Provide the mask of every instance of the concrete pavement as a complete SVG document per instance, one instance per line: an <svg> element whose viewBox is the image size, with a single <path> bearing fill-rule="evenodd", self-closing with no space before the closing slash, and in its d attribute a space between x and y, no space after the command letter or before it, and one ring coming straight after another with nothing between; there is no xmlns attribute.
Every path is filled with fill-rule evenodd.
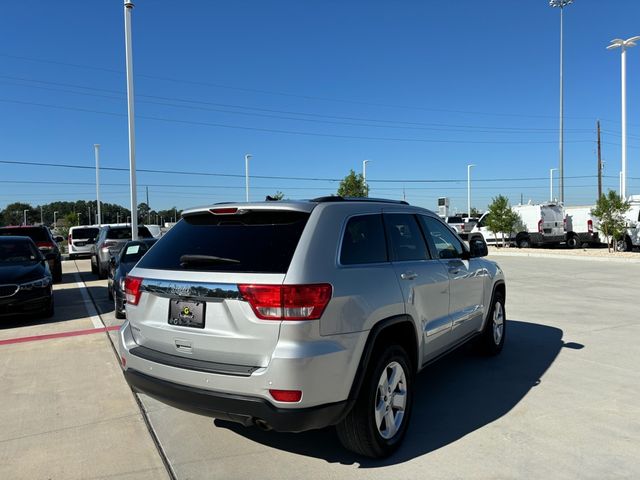
<svg viewBox="0 0 640 480"><path fill-rule="evenodd" d="M2 380L0 401L0 479L74 479L107 478L148 479L167 478L166 469L144 421L135 399L123 378L114 352L104 331L79 336L62 336L58 338L0 345L0 376ZM95 328L96 317L91 321L91 306L79 291L75 262L63 262L63 282L55 287L56 315L50 320L3 320L0 329L0 340L47 334L62 334Z"/></svg>

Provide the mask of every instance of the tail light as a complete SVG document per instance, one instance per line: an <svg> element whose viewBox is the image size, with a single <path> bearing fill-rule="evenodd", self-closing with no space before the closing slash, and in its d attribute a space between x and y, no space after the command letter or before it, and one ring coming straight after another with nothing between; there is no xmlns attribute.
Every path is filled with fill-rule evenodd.
<svg viewBox="0 0 640 480"><path fill-rule="evenodd" d="M538 222L538 231L539 233L543 233L543 221L541 218Z"/></svg>
<svg viewBox="0 0 640 480"><path fill-rule="evenodd" d="M299 402L302 397L302 391L298 390L282 390L270 389L269 391L271 395L276 401L283 402Z"/></svg>
<svg viewBox="0 0 640 480"><path fill-rule="evenodd" d="M332 286L328 284L312 284L308 285L239 285L238 287L245 300L247 300L258 318L268 320L312 320L320 318L332 295Z"/></svg>
<svg viewBox="0 0 640 480"><path fill-rule="evenodd" d="M38 241L40 242L36 242L36 246L40 249L53 249L56 247L49 241Z"/></svg>
<svg viewBox="0 0 640 480"><path fill-rule="evenodd" d="M71 244L72 244L72 235L73 234L69 233L68 238L68 243Z"/></svg>
<svg viewBox="0 0 640 480"><path fill-rule="evenodd" d="M587 222L588 233L593 233L593 222L590 218Z"/></svg>
<svg viewBox="0 0 640 480"><path fill-rule="evenodd" d="M137 305L139 301L141 294L141 286L144 279L137 277L127 276L125 279L125 290L126 300L127 304L133 305Z"/></svg>

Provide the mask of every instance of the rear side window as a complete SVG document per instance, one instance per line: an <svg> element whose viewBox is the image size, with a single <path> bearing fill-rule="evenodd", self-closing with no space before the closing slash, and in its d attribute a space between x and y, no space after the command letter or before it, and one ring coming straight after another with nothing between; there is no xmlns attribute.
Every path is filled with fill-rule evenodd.
<svg viewBox="0 0 640 480"><path fill-rule="evenodd" d="M71 233L73 238L82 239L94 239L97 235L100 229L96 228L74 228Z"/></svg>
<svg viewBox="0 0 640 480"><path fill-rule="evenodd" d="M346 265L376 263L387 262L386 242L382 220L382 215L377 214L375 215L364 215L350 218L346 226L342 242L340 258L340 263Z"/></svg>
<svg viewBox="0 0 640 480"><path fill-rule="evenodd" d="M107 230L106 239L114 239L118 240L131 239L131 228L126 227L124 228L112 228ZM149 231L146 227L138 227L138 234L139 238L153 238Z"/></svg>
<svg viewBox="0 0 640 480"><path fill-rule="evenodd" d="M447 219L447 223L453 224L464 223L464 221L462 217L448 217Z"/></svg>
<svg viewBox="0 0 640 480"><path fill-rule="evenodd" d="M385 217L385 223L391 247L392 261L415 261L430 259L422 233L414 216L409 214L387 214Z"/></svg>
<svg viewBox="0 0 640 480"><path fill-rule="evenodd" d="M18 228L6 228L0 229L0 236L24 236L29 237L35 242L43 242L50 241L50 238L45 228L35 227L22 227Z"/></svg>
<svg viewBox="0 0 640 480"><path fill-rule="evenodd" d="M220 271L267 273L286 273L310 213L276 210L274 211L253 211L238 215L215 215L208 212L186 216L167 232L143 258L137 265L142 268L177 270Z"/></svg>

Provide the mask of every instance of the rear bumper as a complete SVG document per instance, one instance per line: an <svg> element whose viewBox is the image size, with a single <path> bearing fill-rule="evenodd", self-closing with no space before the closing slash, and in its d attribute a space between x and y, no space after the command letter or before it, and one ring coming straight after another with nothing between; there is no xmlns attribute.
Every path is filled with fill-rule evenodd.
<svg viewBox="0 0 640 480"><path fill-rule="evenodd" d="M288 409L277 408L264 399L255 397L217 392L186 386L149 376L132 369L126 369L124 373L125 378L134 391L148 395L162 402L183 410L198 414L230 421L249 426L261 421L276 431L287 432L298 432L321 428L338 423L346 413L347 401L312 407L296 409Z"/></svg>

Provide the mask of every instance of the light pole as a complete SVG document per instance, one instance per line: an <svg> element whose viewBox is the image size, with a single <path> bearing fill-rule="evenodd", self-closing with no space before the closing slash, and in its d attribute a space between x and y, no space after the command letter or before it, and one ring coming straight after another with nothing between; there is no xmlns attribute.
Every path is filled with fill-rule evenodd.
<svg viewBox="0 0 640 480"><path fill-rule="evenodd" d="M132 240L138 240L137 200L136 170L135 157L135 135L134 112L134 96L133 73L132 47L131 30L131 12L134 6L132 0L124 0L125 34L126 66L128 110L129 157L130 165L130 191Z"/></svg>
<svg viewBox="0 0 640 480"><path fill-rule="evenodd" d="M28 209L24 209L23 212L23 223L26 227L27 223L27 215Z"/></svg>
<svg viewBox="0 0 640 480"><path fill-rule="evenodd" d="M363 180L365 191L366 196L368 197L369 191L368 186L366 180L366 167L370 160L363 160L362 164Z"/></svg>
<svg viewBox="0 0 640 480"><path fill-rule="evenodd" d="M471 168L476 166L474 164L470 164L468 165L467 166L467 182L468 196L467 200L468 200L467 218L471 218Z"/></svg>
<svg viewBox="0 0 640 480"><path fill-rule="evenodd" d="M59 212L55 211L53 212L54 220L54 228L57 228L57 213Z"/></svg>
<svg viewBox="0 0 640 480"><path fill-rule="evenodd" d="M97 222L98 226L101 226L101 219L102 221L101 212L100 196L99 183L99 150L100 144L94 144L95 157L96 171L96 187L97 209Z"/></svg>
<svg viewBox="0 0 640 480"><path fill-rule="evenodd" d="M80 225L80 221L81 213L77 213L77 223L78 227Z"/></svg>
<svg viewBox="0 0 640 480"><path fill-rule="evenodd" d="M552 202L553 200L553 172L559 170L556 168L550 168L550 190L549 201Z"/></svg>
<svg viewBox="0 0 640 480"><path fill-rule="evenodd" d="M249 159L253 157L252 156L251 154L245 154L245 186L246 198L246 202L249 202Z"/></svg>
<svg viewBox="0 0 640 480"><path fill-rule="evenodd" d="M625 40L621 39L613 39L610 45L606 47L609 50L620 48L621 50L621 129L621 161L622 165L620 189L620 195L623 200L626 198L626 171L627 173L626 157L627 151L626 136L626 50L636 45L636 41L640 40L640 36L635 36Z"/></svg>
<svg viewBox="0 0 640 480"><path fill-rule="evenodd" d="M564 203L564 179L563 156L563 11L564 7L572 3L574 0L549 0L549 6L560 9L560 88L559 139L559 179L560 201Z"/></svg>

